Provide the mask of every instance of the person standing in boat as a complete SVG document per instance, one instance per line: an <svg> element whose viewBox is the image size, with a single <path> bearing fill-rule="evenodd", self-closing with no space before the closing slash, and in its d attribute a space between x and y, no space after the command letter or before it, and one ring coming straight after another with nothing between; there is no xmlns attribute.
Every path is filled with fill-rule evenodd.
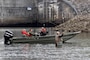
<svg viewBox="0 0 90 60"><path fill-rule="evenodd" d="M48 33L45 27L42 27L40 31L40 35L43 36L44 36Z"/></svg>
<svg viewBox="0 0 90 60"><path fill-rule="evenodd" d="M60 38L64 35L62 34L57 30L56 32L55 39L55 44L56 48L58 44L60 42L62 42L62 38Z"/></svg>

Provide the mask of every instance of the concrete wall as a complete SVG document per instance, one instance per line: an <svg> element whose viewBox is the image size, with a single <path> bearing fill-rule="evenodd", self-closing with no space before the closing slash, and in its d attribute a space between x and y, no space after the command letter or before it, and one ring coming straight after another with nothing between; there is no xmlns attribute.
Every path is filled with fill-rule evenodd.
<svg viewBox="0 0 90 60"><path fill-rule="evenodd" d="M6 24L7 22L10 22L11 23L13 20L15 24L15 22L18 22L14 20L20 20L21 23L23 21L23 22L26 22L27 19L27 22L32 20L28 20L28 19L30 19L30 16L32 16L32 11L29 11L27 10L27 7L31 7L32 8L34 5L33 5L33 1L32 0L0 0L0 22L4 24L5 23ZM21 20L23 20L21 21ZM12 20L12 21L11 20ZM10 21L11 21L11 22Z"/></svg>
<svg viewBox="0 0 90 60"><path fill-rule="evenodd" d="M0 0L0 25L5 24L12 24L21 23L25 23L32 22L37 20L37 21L42 22L44 23L45 21L48 22L46 11L46 10L43 9L44 11L43 15L44 13L45 15L43 19L41 16L40 15L38 20L38 17L37 19L38 15L36 15L40 12L37 11L37 8L34 8L38 6L38 3L44 1L45 2L54 1L54 2L58 0ZM27 7L31 7L33 9L29 11L30 10L27 10ZM40 19L41 17L42 19Z"/></svg>

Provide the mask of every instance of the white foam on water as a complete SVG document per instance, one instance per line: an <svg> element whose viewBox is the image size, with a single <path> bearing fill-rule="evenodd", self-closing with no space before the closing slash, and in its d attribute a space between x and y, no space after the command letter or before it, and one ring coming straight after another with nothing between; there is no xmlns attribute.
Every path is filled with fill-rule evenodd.
<svg viewBox="0 0 90 60"><path fill-rule="evenodd" d="M4 44L4 38L1 38L0 40L0 44Z"/></svg>

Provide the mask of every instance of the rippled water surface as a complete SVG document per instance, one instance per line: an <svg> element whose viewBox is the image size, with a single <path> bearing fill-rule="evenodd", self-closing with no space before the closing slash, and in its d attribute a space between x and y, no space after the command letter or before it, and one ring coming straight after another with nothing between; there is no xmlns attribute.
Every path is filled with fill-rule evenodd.
<svg viewBox="0 0 90 60"><path fill-rule="evenodd" d="M3 43L4 39L3 38L3 32L7 29L1 29L0 32L0 39L1 37L0 42L0 60L90 60L90 33L83 33L79 34L73 38L69 40L61 46L57 47L56 48L54 44L26 44L28 43L24 44L19 44L5 45ZM17 32L21 30L22 29L18 29L14 30L16 29L10 29L12 30L19 36L15 31L17 31Z"/></svg>

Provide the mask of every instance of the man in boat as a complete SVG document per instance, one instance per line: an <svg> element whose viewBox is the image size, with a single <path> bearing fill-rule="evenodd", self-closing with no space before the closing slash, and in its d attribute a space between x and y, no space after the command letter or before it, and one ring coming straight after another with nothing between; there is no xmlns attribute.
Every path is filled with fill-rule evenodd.
<svg viewBox="0 0 90 60"><path fill-rule="evenodd" d="M33 35L31 34L30 33L25 30L27 29L23 29L21 32L24 37L29 37Z"/></svg>
<svg viewBox="0 0 90 60"><path fill-rule="evenodd" d="M42 27L40 31L40 35L43 36L44 36L48 33L45 27Z"/></svg>
<svg viewBox="0 0 90 60"><path fill-rule="evenodd" d="M28 33L29 33L30 36L35 36L35 34L34 34L32 29L30 29Z"/></svg>

